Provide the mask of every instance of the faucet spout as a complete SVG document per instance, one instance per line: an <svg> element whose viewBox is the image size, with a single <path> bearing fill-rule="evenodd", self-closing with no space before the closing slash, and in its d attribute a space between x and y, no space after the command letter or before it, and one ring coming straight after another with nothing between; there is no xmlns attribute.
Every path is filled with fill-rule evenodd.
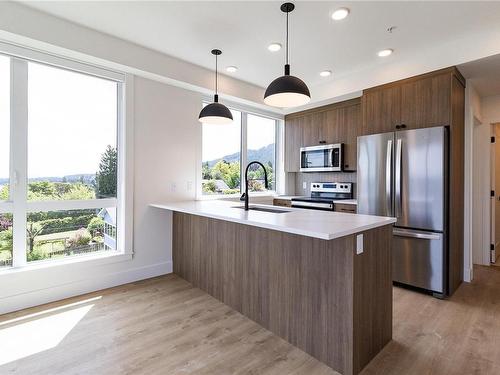
<svg viewBox="0 0 500 375"><path fill-rule="evenodd" d="M267 190L269 185L268 180L267 171L265 167L261 162L257 161L251 161L247 166L245 170L245 190L244 194L240 197L240 200L244 200L245 202L245 210L248 211L249 209L248 185L248 175L249 167L254 164L257 164L261 166L264 172L265 186Z"/></svg>

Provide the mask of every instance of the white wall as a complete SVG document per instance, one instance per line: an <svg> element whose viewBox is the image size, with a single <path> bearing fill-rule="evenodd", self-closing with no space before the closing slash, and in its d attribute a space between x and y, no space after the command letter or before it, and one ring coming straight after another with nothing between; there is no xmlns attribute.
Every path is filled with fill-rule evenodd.
<svg viewBox="0 0 500 375"><path fill-rule="evenodd" d="M500 122L500 95L482 98L475 91L472 84L468 82L466 95L466 151L466 172L465 232L464 236L466 247L464 262L466 279L468 272L472 273L472 264L489 265L490 261L489 249L491 241L491 201L490 197L491 183L491 160L490 155L491 145L490 140L492 123ZM469 196L466 191L472 191Z"/></svg>
<svg viewBox="0 0 500 375"><path fill-rule="evenodd" d="M90 261L25 271L0 274L0 314L7 312L125 283L169 273L172 269L171 256L171 215L164 211L148 207L149 203L170 200L194 199L195 192L194 185L196 170L196 159L201 143L201 128L196 118L201 106L201 94L142 78L135 78L135 138L134 142L135 164L134 205L134 258L116 263L101 264L101 261ZM188 191L189 181L194 182Z"/></svg>

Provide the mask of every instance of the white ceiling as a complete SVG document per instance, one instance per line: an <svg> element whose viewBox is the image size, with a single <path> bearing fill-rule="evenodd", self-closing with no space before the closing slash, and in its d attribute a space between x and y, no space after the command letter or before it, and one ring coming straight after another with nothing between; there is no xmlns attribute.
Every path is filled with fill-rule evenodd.
<svg viewBox="0 0 500 375"><path fill-rule="evenodd" d="M446 49L440 50L439 45L449 46L467 36L500 30L500 2L363 2L305 1L296 3L296 10L290 14L291 60L292 74L299 76L309 85L314 97L314 87L326 92L323 88L347 77L355 77L357 72L384 68L391 69L399 62L418 67L416 59L426 60L425 51L432 46L434 53L447 54ZM153 2L146 1L116 2L48 1L22 2L26 5L62 18L208 68L213 68L214 62L210 49L217 47L224 51L219 63L222 68L233 64L239 68L234 77L265 87L273 79L282 74L284 59L284 49L276 53L268 52L267 44L277 41L283 43L285 19L279 8L281 2L271 1L240 2L236 1L202 2L173 1ZM331 11L344 5L351 9L350 17L335 23L330 17ZM376 56L377 51L384 48L393 48L396 52L385 60ZM325 69L333 70L333 76L326 78L319 77L319 72ZM389 26L397 26L393 34L386 32ZM500 41L494 48L500 49Z"/></svg>
<svg viewBox="0 0 500 375"><path fill-rule="evenodd" d="M458 66L460 71L468 81L473 85L479 96L484 97L498 95L500 95L500 55L495 55L489 57L463 64Z"/></svg>

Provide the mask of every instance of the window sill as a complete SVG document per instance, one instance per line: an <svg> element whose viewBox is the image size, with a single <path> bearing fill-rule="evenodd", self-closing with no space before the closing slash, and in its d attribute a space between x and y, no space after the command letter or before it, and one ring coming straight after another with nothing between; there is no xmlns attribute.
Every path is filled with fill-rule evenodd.
<svg viewBox="0 0 500 375"><path fill-rule="evenodd" d="M16 274L18 273L51 268L61 266L65 266L71 264L88 264L94 266L131 260L133 257L133 253L126 253L115 251L109 251L105 253L97 255L80 256L70 257L68 259L64 259L48 261L36 261L21 267L11 267L0 270L0 276Z"/></svg>

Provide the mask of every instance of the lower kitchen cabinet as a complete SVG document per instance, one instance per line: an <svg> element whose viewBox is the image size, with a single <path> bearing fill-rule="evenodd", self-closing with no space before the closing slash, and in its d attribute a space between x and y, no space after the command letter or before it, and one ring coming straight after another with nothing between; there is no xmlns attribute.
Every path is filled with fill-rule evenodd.
<svg viewBox="0 0 500 375"><path fill-rule="evenodd" d="M273 201L273 205L276 206L291 207L291 200L287 199L274 198Z"/></svg>
<svg viewBox="0 0 500 375"><path fill-rule="evenodd" d="M336 212L355 213L357 212L357 206L352 204L347 204L335 203L334 206L334 211Z"/></svg>

